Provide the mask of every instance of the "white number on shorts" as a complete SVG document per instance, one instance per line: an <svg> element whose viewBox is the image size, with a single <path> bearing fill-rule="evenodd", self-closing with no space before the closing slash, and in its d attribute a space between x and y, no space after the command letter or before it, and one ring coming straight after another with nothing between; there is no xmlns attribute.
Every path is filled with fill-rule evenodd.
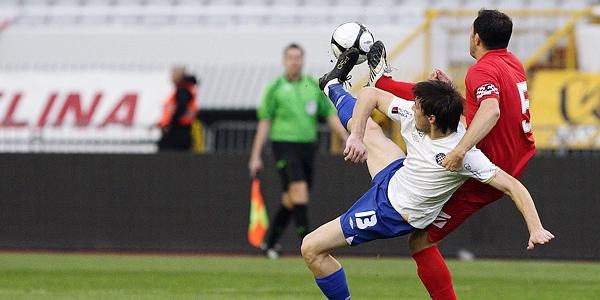
<svg viewBox="0 0 600 300"><path fill-rule="evenodd" d="M527 87L527 83L528 82L525 81L517 83L517 87L518 89L521 102L522 113L523 117L522 126L524 132L526 133L531 132L530 116L529 107L530 109L530 104L528 96Z"/></svg>
<svg viewBox="0 0 600 300"><path fill-rule="evenodd" d="M377 224L377 218L374 211L370 210L372 211L360 212L355 214L356 224L358 228L362 230L375 225Z"/></svg>

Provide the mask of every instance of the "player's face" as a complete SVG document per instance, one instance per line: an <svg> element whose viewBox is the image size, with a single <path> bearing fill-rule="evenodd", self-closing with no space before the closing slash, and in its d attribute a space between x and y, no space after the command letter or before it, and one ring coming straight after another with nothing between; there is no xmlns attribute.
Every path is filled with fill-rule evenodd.
<svg viewBox="0 0 600 300"><path fill-rule="evenodd" d="M430 131L431 126L429 122L429 118L422 111L419 99L415 99L415 103L412 107L415 117L415 126L417 130L427 133Z"/></svg>
<svg viewBox="0 0 600 300"><path fill-rule="evenodd" d="M284 54L284 64L285 70L288 75L296 76L300 74L302 70L304 62L302 51L299 49L293 48L289 48Z"/></svg>

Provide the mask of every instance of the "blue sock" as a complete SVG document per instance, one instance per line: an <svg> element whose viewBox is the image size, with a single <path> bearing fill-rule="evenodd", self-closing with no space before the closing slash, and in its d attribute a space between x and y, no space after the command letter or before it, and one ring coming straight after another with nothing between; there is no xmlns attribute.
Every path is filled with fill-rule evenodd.
<svg viewBox="0 0 600 300"><path fill-rule="evenodd" d="M352 115L356 100L353 96L344 89L341 83L330 84L329 87L328 96L335 106L337 110L340 120L344 127L347 128L348 121L352 118Z"/></svg>
<svg viewBox="0 0 600 300"><path fill-rule="evenodd" d="M347 283L345 273L343 268L340 268L339 270L323 278L317 278L316 281L317 284L323 293L328 299L333 300L350 300L350 294Z"/></svg>

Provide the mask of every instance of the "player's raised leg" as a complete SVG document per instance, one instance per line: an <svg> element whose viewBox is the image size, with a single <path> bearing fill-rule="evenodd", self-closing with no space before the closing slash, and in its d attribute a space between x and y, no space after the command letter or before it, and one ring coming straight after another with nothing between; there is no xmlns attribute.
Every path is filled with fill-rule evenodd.
<svg viewBox="0 0 600 300"><path fill-rule="evenodd" d="M334 250L348 245L344 237L340 223L340 218L337 218L321 226L306 236L303 241L301 248L301 252L307 265L315 277L315 281L325 296L329 299L348 299L350 295L344 270L341 265L330 253Z"/></svg>
<svg viewBox="0 0 600 300"><path fill-rule="evenodd" d="M387 53L384 44L380 41L376 41L372 46L370 50L367 54L367 60L370 71L370 77L368 85L374 87L381 89L401 98L409 100L413 100L414 96L412 89L414 85L413 83L397 81L393 80L391 77L386 75L390 69L387 64Z"/></svg>
<svg viewBox="0 0 600 300"><path fill-rule="evenodd" d="M341 122L345 128L348 128L348 122L352 115L352 111L355 105L356 99L344 89L343 84L348 78L350 72L358 60L359 56L359 51L353 47L341 53L333 69L320 78L319 83L320 88L330 99L333 103L336 109Z"/></svg>
<svg viewBox="0 0 600 300"><path fill-rule="evenodd" d="M353 110L357 100L349 93L344 88L343 83L348 77L348 75L358 58L358 51L355 49L350 49L341 54L333 70L319 79L320 86L336 107L340 119L345 128L350 129L351 121ZM385 136L380 126L372 120L368 119L367 126L363 142L367 148L368 154L367 165L372 178L381 170L397 159L405 157L404 153L395 143ZM382 97L393 98L393 94L374 89L369 88L361 90L358 97Z"/></svg>

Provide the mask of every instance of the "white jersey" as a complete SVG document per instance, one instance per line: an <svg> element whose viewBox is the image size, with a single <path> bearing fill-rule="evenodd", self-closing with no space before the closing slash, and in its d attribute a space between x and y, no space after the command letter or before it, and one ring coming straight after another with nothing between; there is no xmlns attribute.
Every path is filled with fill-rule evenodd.
<svg viewBox="0 0 600 300"><path fill-rule="evenodd" d="M424 228L435 220L441 210L443 205L458 188L469 178L474 178L485 183L490 182L499 170L478 148L473 148L466 153L463 163L464 168L457 172L450 172L441 166L441 162L447 153L454 149L464 135L466 131L463 125L459 124L458 131L446 137L432 140L424 133L416 129L414 113L412 109L414 102L395 97L388 109L387 115L393 120L401 122L401 133L407 146L407 156L402 167L391 178L388 188L388 197L392 205L410 225L416 228Z"/></svg>

